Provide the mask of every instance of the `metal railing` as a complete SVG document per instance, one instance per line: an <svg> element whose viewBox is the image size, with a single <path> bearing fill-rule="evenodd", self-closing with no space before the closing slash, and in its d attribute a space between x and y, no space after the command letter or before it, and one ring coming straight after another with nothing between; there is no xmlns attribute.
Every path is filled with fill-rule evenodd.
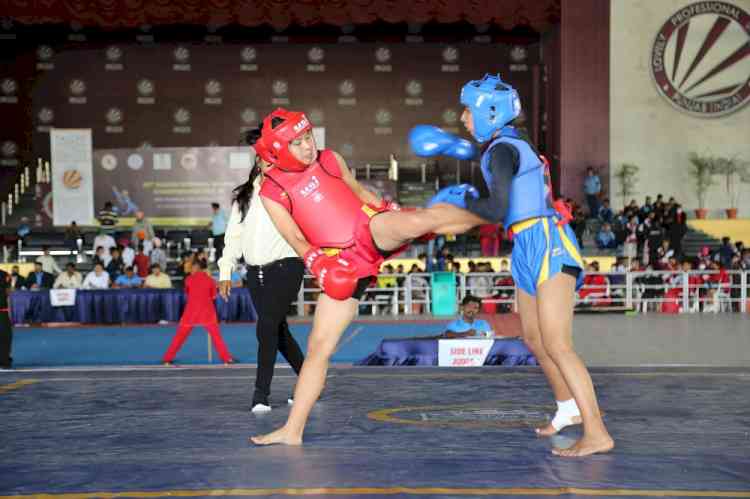
<svg viewBox="0 0 750 499"><path fill-rule="evenodd" d="M689 272L662 271L603 273L585 273L592 278L576 292L576 310L596 309L603 310L630 310L642 312L657 311L670 313L721 312L738 312L745 313L749 312L750 280L750 271L693 271ZM412 273L408 274L381 274L381 278L386 277L396 282L395 286L380 287L376 284L368 289L360 302L360 314L383 315L413 315L430 314L432 275L427 273ZM491 313L517 311L516 288L509 273L481 273L457 274L456 299L459 303L468 293L482 299L483 311ZM298 316L312 315L319 291L312 276L306 275L298 294L298 298L294 305ZM603 279L597 280L593 277L602 275Z"/></svg>

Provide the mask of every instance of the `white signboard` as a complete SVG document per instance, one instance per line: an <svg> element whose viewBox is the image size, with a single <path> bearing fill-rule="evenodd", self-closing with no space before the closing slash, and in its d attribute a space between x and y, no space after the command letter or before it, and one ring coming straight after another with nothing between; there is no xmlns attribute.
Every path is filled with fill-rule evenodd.
<svg viewBox="0 0 750 499"><path fill-rule="evenodd" d="M94 224L94 209L92 151L92 135L90 129L51 129L50 134L53 207L53 223L57 226L69 225L74 220L80 225Z"/></svg>
<svg viewBox="0 0 750 499"><path fill-rule="evenodd" d="M483 365L494 343L494 339L440 339L438 342L438 366L463 367L474 367Z"/></svg>
<svg viewBox="0 0 750 499"><path fill-rule="evenodd" d="M51 305L55 307L64 306L72 306L75 304L76 296L76 289L53 289L49 291L50 293L50 297Z"/></svg>

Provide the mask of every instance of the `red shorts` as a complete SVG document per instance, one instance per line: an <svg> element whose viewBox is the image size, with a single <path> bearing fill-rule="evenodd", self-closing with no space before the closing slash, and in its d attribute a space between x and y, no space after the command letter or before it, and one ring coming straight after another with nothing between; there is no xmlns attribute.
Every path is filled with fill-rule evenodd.
<svg viewBox="0 0 750 499"><path fill-rule="evenodd" d="M358 214L355 228L354 241L354 245L340 250L338 254L346 259L355 266L357 277L362 278L377 276L381 265L385 260L405 250L408 246L408 243L392 251L385 251L378 248L373 240L370 228L370 223L373 217L389 210L385 207L381 208L374 207L370 205L363 205Z"/></svg>

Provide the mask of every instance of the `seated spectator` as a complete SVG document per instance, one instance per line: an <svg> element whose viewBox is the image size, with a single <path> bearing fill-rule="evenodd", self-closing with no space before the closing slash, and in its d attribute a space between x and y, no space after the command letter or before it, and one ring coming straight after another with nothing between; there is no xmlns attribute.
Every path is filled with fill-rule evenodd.
<svg viewBox="0 0 750 499"><path fill-rule="evenodd" d="M104 270L104 266L100 263L96 263L93 270L87 274L83 282L82 287L84 289L108 289L110 286L110 278L108 273Z"/></svg>
<svg viewBox="0 0 750 499"><path fill-rule="evenodd" d="M377 287L380 288L397 287L397 282L396 277L390 274L394 274L394 267L390 264L386 264L377 278Z"/></svg>
<svg viewBox="0 0 750 499"><path fill-rule="evenodd" d="M399 276L397 278L397 283L398 287L403 287L404 285L405 277L402 276L405 274L405 270L403 264L398 264L396 268L396 272Z"/></svg>
<svg viewBox="0 0 750 499"><path fill-rule="evenodd" d="M151 272L146 278L144 284L144 288L165 289L172 288L172 284L170 279L167 274L162 272L160 266L157 264L151 264Z"/></svg>
<svg viewBox="0 0 750 499"><path fill-rule="evenodd" d="M109 253L109 249L106 249L102 246L97 246L93 259L93 263L96 264L98 263L101 264L103 268L106 268L111 258L111 254Z"/></svg>
<svg viewBox="0 0 750 499"><path fill-rule="evenodd" d="M53 286L56 289L80 289L82 286L82 276L76 269L75 263L71 262L66 265L66 271L57 276Z"/></svg>
<svg viewBox="0 0 750 499"><path fill-rule="evenodd" d="M100 224L103 228L110 229L114 228L118 223L118 215L114 210L111 202L106 201L103 209L99 211L97 218Z"/></svg>
<svg viewBox="0 0 750 499"><path fill-rule="evenodd" d="M736 252L736 247L731 243L731 239L728 237L722 237L722 243L715 256L714 260L719 262L722 268L730 268L732 259Z"/></svg>
<svg viewBox="0 0 750 499"><path fill-rule="evenodd" d="M487 275L478 275L470 275L467 280L467 287L469 292L473 297L481 299L492 296L492 289L493 285L492 278ZM480 274L486 273L491 271L488 264L484 262L477 263L477 273Z"/></svg>
<svg viewBox="0 0 750 499"><path fill-rule="evenodd" d="M186 252L182 254L182 258L180 263L178 272L183 278L183 280L192 273L193 260L193 256L191 252Z"/></svg>
<svg viewBox="0 0 750 499"><path fill-rule="evenodd" d="M120 254L120 250L116 247L110 249L110 260L105 267L105 270L113 281L124 272L125 266L123 259Z"/></svg>
<svg viewBox="0 0 750 499"><path fill-rule="evenodd" d="M674 270L670 268L670 259L674 257L674 252L670 246L670 242L667 238L661 241L661 244L657 250L657 260L659 268L663 270Z"/></svg>
<svg viewBox="0 0 750 499"><path fill-rule="evenodd" d="M413 300L411 313L416 314L421 314L424 312L424 308L430 288L430 283L426 278L420 275L411 275L412 296ZM421 274L423 271L419 268L417 264L413 264L408 274Z"/></svg>
<svg viewBox="0 0 750 499"><path fill-rule="evenodd" d="M121 254L123 261L124 267L133 266L134 262L136 253L134 249L130 245L130 240L127 238L122 238L119 240L120 246L122 249Z"/></svg>
<svg viewBox="0 0 750 499"><path fill-rule="evenodd" d="M80 230L75 221L71 221L70 225L66 227L64 234L65 241L68 247L73 249L77 249L77 240L82 238L83 236Z"/></svg>
<svg viewBox="0 0 750 499"><path fill-rule="evenodd" d="M62 273L62 269L58 265L53 256L51 256L50 251L48 246L43 246L43 255L37 257L36 261L42 264L43 271L51 274L56 275Z"/></svg>
<svg viewBox="0 0 750 499"><path fill-rule="evenodd" d="M612 266L608 277L610 286L610 297L624 298L626 289L627 258L618 258Z"/></svg>
<svg viewBox="0 0 750 499"><path fill-rule="evenodd" d="M632 215L629 220L624 229L625 235L623 250L623 256L624 256L632 260L637 258L638 252L638 239L637 230L639 226L638 220L636 216Z"/></svg>
<svg viewBox="0 0 750 499"><path fill-rule="evenodd" d="M26 279L26 288L31 290L50 289L54 286L54 276L50 273L43 271L42 263L37 261L34 265L34 271L29 274Z"/></svg>
<svg viewBox="0 0 750 499"><path fill-rule="evenodd" d="M707 283L708 287L707 303L704 307L703 312L709 312L718 313L721 309L721 300L726 299L730 297L731 280L727 271L721 266L719 262L712 262L710 268L713 272L709 276Z"/></svg>
<svg viewBox="0 0 750 499"><path fill-rule="evenodd" d="M377 278L376 288L397 288L397 279L394 273L394 269L392 265L388 264L383 267L383 268ZM395 295L395 291L373 291L374 299L383 305L385 307L378 307L378 312L381 312L390 308Z"/></svg>
<svg viewBox="0 0 750 499"><path fill-rule="evenodd" d="M664 284L660 275L654 273L652 265L648 264L643 270L644 274L636 278L633 282L638 286L640 293L640 298L645 310L648 300L652 300L661 299L664 294Z"/></svg>
<svg viewBox="0 0 750 499"><path fill-rule="evenodd" d="M609 223L604 223L601 228L596 237L596 244L599 249L616 249L617 246L616 237Z"/></svg>
<svg viewBox="0 0 750 499"><path fill-rule="evenodd" d="M156 236L153 241L153 248L149 256L151 263L155 263L160 265L160 268L165 269L167 268L167 256L165 251L162 247L162 240Z"/></svg>
<svg viewBox="0 0 750 499"><path fill-rule="evenodd" d="M651 196L646 196L644 205L640 207L640 216L643 220L644 219L650 215L654 211L653 209L652 200Z"/></svg>
<svg viewBox="0 0 750 499"><path fill-rule="evenodd" d="M586 217L584 213L581 209L578 209L573 212L574 219L570 222L571 227L576 235L576 238L580 248L583 249L584 247L584 235L586 228Z"/></svg>
<svg viewBox="0 0 750 499"><path fill-rule="evenodd" d="M515 288L514 287L514 282L510 272L508 260L501 260L500 275L494 282L494 287L498 288L495 293L495 298L502 301L498 306L498 311L501 313L507 313L511 311L513 307L512 300L513 302Z"/></svg>
<svg viewBox="0 0 750 499"><path fill-rule="evenodd" d="M610 208L609 199L605 198L602 203L601 207L599 209L598 216L599 220L603 223L611 224L613 222L614 216L612 209Z"/></svg>
<svg viewBox="0 0 750 499"><path fill-rule="evenodd" d="M105 252L108 256L110 249L117 246L117 244L113 237L105 232L104 230L100 229L98 235L94 238L93 245L94 252L97 253L99 247L103 247L105 250ZM106 262L102 262L106 267Z"/></svg>
<svg viewBox="0 0 750 499"><path fill-rule="evenodd" d="M130 288L140 288L143 284L143 279L136 275L132 266L130 266L125 268L124 274L119 275L115 280L113 284L113 288L125 289Z"/></svg>
<svg viewBox="0 0 750 499"><path fill-rule="evenodd" d="M14 265L11 270L10 276L10 283L9 288L12 290L20 290L26 288L26 279L20 275L20 268L18 265Z"/></svg>
<svg viewBox="0 0 750 499"><path fill-rule="evenodd" d="M461 317L453 321L447 325L443 336L447 338L465 338L469 337L480 338L494 337L494 333L489 323L481 319L475 319L481 307L481 299L468 295L462 300L461 309Z"/></svg>
<svg viewBox="0 0 750 499"><path fill-rule="evenodd" d="M138 251L134 259L134 266L138 276L144 279L149 275L149 271L152 267L149 256L146 255L142 246L138 246Z"/></svg>
<svg viewBox="0 0 750 499"><path fill-rule="evenodd" d="M578 292L579 299L584 303L595 303L599 299L608 297L608 289L609 282L606 276L599 273L599 267L598 262L593 262L587 265L582 288Z"/></svg>

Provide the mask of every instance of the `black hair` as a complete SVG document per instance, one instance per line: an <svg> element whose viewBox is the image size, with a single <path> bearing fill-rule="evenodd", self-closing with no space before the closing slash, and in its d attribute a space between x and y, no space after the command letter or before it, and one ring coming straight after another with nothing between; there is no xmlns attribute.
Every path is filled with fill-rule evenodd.
<svg viewBox="0 0 750 499"><path fill-rule="evenodd" d="M252 166L247 182L236 187L233 191L232 203L237 202L241 215L240 222L244 221L252 197L255 180L261 172L258 156L256 153L255 162ZM256 128L250 129L243 134L241 141L244 145L252 146L260 139L263 125L261 124ZM282 118L277 117L272 119L271 124L272 128L275 128L284 121Z"/></svg>
<svg viewBox="0 0 750 499"><path fill-rule="evenodd" d="M208 264L207 260L203 259L198 259L197 264L199 268L204 270L208 268Z"/></svg>
<svg viewBox="0 0 750 499"><path fill-rule="evenodd" d="M220 204L215 202L214 202L212 203L211 204L212 208L216 209L220 208Z"/></svg>
<svg viewBox="0 0 750 499"><path fill-rule="evenodd" d="M482 302L480 298L470 295L466 295L462 301L462 306L464 306L470 303L475 303L480 306L481 306Z"/></svg>

